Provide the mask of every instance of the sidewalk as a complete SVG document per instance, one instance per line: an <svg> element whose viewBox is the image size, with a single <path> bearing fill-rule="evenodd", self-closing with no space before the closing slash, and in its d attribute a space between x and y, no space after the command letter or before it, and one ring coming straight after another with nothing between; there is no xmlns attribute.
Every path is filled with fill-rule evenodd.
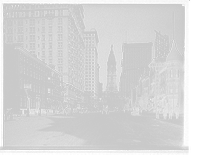
<svg viewBox="0 0 200 166"><path fill-rule="evenodd" d="M176 125L183 126L184 124L184 115L182 114L180 114L178 119L177 120L175 116L173 116L172 119L168 119L168 117L167 115L167 119L163 119L163 114L159 114L159 119L156 118L156 113L152 112L143 111L141 116L148 116L153 118L153 119L168 123L175 124Z"/></svg>
<svg viewBox="0 0 200 166"><path fill-rule="evenodd" d="M18 114L13 114L13 116L11 120L10 116L5 117L5 113L3 116L3 120L4 122L8 121L12 121L19 120L23 118L35 117L43 117L57 115L63 115L63 112L59 113L53 113L50 112L46 113L42 113L41 115L35 114L30 114L29 117L26 116L26 114L22 114L19 116L16 115Z"/></svg>

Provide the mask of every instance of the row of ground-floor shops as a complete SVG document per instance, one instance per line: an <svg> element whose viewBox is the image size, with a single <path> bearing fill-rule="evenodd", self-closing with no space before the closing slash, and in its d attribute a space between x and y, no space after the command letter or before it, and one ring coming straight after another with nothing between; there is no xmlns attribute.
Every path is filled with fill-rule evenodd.
<svg viewBox="0 0 200 166"><path fill-rule="evenodd" d="M21 114L19 115L27 114L29 111L29 114L45 114L49 112L56 113L62 111L63 111L64 107L71 105L74 107L77 107L77 103L84 102L80 99L74 98L67 96L65 99L64 96L52 97L46 97L46 96L42 94L30 95L18 95L20 96L14 95L10 95L6 94L8 95L4 95L4 113L12 108L13 113L16 114Z"/></svg>

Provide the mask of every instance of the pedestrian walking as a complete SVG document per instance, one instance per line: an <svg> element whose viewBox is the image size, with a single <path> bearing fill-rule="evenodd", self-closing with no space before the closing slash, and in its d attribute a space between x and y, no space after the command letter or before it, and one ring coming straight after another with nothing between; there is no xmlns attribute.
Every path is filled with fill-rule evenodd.
<svg viewBox="0 0 200 166"><path fill-rule="evenodd" d="M29 115L29 108L27 108L26 116L28 117Z"/></svg>
<svg viewBox="0 0 200 166"><path fill-rule="evenodd" d="M160 112L159 108L159 104L156 108L156 119L159 119L159 110Z"/></svg>
<svg viewBox="0 0 200 166"><path fill-rule="evenodd" d="M167 119L168 107L167 103L166 103L163 109L163 119Z"/></svg>
<svg viewBox="0 0 200 166"><path fill-rule="evenodd" d="M11 107L10 112L10 119L13 119L13 109Z"/></svg>
<svg viewBox="0 0 200 166"><path fill-rule="evenodd" d="M177 104L174 111L175 111L176 117L177 120L179 117L179 109L178 104Z"/></svg>
<svg viewBox="0 0 200 166"><path fill-rule="evenodd" d="M62 110L60 106L59 111L60 114Z"/></svg>
<svg viewBox="0 0 200 166"><path fill-rule="evenodd" d="M67 107L64 107L64 116L67 116Z"/></svg>

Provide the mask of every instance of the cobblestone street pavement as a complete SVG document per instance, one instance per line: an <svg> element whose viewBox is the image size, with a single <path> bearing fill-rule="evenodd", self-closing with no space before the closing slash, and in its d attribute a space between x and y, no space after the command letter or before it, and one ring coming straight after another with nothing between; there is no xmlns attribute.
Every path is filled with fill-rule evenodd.
<svg viewBox="0 0 200 166"><path fill-rule="evenodd" d="M91 114L85 114L72 117L59 116L37 117L21 117L13 121L6 121L4 127L4 143L5 147L12 149L14 148L29 149L37 148L46 149L106 149L104 150L112 149L155 150L164 149L177 150L182 149L183 137L183 125L171 123L150 117L140 116L136 117L123 115L109 114L111 115Z"/></svg>

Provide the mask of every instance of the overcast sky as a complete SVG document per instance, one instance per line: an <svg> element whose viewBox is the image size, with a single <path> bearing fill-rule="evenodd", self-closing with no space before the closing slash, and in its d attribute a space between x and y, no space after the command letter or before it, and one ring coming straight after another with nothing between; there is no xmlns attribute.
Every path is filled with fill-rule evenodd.
<svg viewBox="0 0 200 166"><path fill-rule="evenodd" d="M154 42L155 38L155 34L154 30L160 31L162 34L169 35L172 40L173 28L173 11L175 14L175 40L179 49L183 54L184 50L184 38L185 10L184 6L180 5L110 5L83 5L84 9L84 22L87 30L94 28L97 30L98 35L99 39L98 50L98 60L100 67L100 80L103 84L104 90L107 82L107 60L110 52L110 48L112 44L117 63L117 84L119 84L120 77L121 71L122 47L122 43L126 42L130 43L131 42L137 43L138 42Z"/></svg>

